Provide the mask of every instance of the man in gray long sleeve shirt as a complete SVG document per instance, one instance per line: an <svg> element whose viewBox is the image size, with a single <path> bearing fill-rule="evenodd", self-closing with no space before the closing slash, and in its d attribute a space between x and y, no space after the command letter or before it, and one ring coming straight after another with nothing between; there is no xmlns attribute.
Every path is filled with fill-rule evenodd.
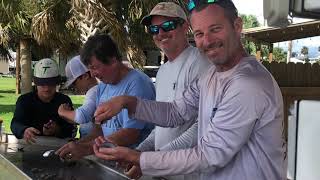
<svg viewBox="0 0 320 180"><path fill-rule="evenodd" d="M96 156L105 159L130 162L140 166L143 174L154 175L164 175L185 174L196 171L201 171L200 179L209 180L282 180L286 179L285 143L282 136L283 130L283 105L280 89L271 74L253 57L248 57L241 43L240 39L242 28L242 20L238 16L237 11L231 0L225 0L205 2L194 1L190 0L188 8L191 12L191 22L197 47L201 49L215 65L202 77L191 85L183 94L183 98L176 100L172 103L145 101L133 97L123 96L114 98L99 107L95 113L97 121L111 117L123 108L127 108L131 115L140 120L151 121L159 126L174 127L185 123L188 119L198 115L199 121L198 146L194 148L167 152L138 152L121 147L111 148L99 148L95 144L94 149Z"/></svg>

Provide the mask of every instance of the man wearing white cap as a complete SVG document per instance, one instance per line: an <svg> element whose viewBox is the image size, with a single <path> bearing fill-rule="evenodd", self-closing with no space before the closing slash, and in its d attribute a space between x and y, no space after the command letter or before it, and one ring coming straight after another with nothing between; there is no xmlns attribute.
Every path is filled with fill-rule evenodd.
<svg viewBox="0 0 320 180"><path fill-rule="evenodd" d="M58 112L60 116L72 123L80 124L80 137L83 137L89 134L92 129L93 125L91 121L93 114L95 110L95 106L97 94L97 85L98 83L96 78L92 76L87 68L81 61L79 56L74 56L67 64L65 70L67 81L64 87L66 88L70 86L74 87L76 92L80 94L86 94L85 99L83 105L75 110L72 110L68 104L64 104L59 106Z"/></svg>
<svg viewBox="0 0 320 180"><path fill-rule="evenodd" d="M42 59L35 65L34 74L34 82L36 86L36 91L21 95L16 102L16 107L13 118L11 122L11 130L18 139L24 138L29 143L34 143L37 135L54 136L62 138L71 137L75 135L76 130L75 126L63 120L58 114L58 108L61 104L68 103L72 107L71 99L66 95L56 92L56 88L60 81L59 71L57 63L50 59Z"/></svg>
<svg viewBox="0 0 320 180"><path fill-rule="evenodd" d="M152 10L149 15L145 16L142 20L141 23L146 26L147 32L151 35L156 45L166 56L168 60L165 64L161 65L156 77L156 100L163 102L171 102L182 97L183 91L196 79L207 69L208 65L205 57L201 54L197 48L192 46L188 43L187 34L189 30L189 26L186 14L180 6L173 2L159 2ZM197 143L197 133L198 125L196 121L197 117L193 117L187 121L189 122L174 128L170 128L157 126L151 133L146 140L141 143L137 148L140 151L167 151L190 148L194 147ZM192 174L166 177L165 178L172 180L199 179L197 173ZM138 177L140 173L138 167L133 167L126 173L129 177L134 178Z"/></svg>

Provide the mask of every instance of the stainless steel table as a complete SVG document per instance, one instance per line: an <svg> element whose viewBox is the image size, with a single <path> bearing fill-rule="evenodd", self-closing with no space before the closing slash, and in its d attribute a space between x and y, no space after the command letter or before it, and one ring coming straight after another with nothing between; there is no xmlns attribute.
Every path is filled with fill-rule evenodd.
<svg viewBox="0 0 320 180"><path fill-rule="evenodd" d="M30 145L25 143L24 141L18 140L13 135L6 135L0 144L0 180L28 179L43 180L49 179L60 180L98 180L107 179L118 180L129 179L124 175L122 174L120 169L112 167L111 163L107 163L92 156L73 162L66 163L61 161L58 156L54 155L46 158L42 156L45 151L53 149L57 149L68 141L50 137L39 137L36 144ZM153 179L150 177L143 177L144 180Z"/></svg>

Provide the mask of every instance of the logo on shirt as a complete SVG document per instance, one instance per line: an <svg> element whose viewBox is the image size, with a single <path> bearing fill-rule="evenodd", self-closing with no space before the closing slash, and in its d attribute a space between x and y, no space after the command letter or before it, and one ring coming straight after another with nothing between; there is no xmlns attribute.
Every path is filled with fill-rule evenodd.
<svg viewBox="0 0 320 180"><path fill-rule="evenodd" d="M213 108L212 110L210 119L214 118L215 115L218 108Z"/></svg>

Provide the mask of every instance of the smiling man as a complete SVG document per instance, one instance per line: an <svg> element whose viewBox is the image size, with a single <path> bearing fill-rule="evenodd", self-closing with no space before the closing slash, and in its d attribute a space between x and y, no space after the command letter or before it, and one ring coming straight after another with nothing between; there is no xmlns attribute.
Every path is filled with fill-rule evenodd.
<svg viewBox="0 0 320 180"><path fill-rule="evenodd" d="M198 143L196 147L182 150L165 152L137 152L123 147L105 148L94 147L95 153L99 158L129 162L141 167L142 173L150 175L163 175L186 174L197 171L201 172L200 179L207 180L286 180L285 140L282 136L283 130L283 104L280 89L271 74L253 57L248 56L243 47L240 40L242 28L242 21L235 6L231 0L189 0L188 9L191 13L190 19L197 47L215 64L202 78L195 82L183 93L183 97L170 103L147 101L133 97L125 96L116 97L105 103L100 105L96 112L96 121L100 121L116 114L123 108L127 108L132 117L154 123L160 126L173 127L186 123L192 117L198 115L199 119Z"/></svg>
<svg viewBox="0 0 320 180"><path fill-rule="evenodd" d="M173 2L159 2L152 10L149 15L145 16L142 20L141 23L146 26L148 34L152 35L153 40L157 47L164 53L168 60L165 64L161 65L156 77L156 100L163 102L170 102L183 96L183 91L188 88L189 85L208 69L209 65L205 56L195 47L189 44L187 34L189 30L189 24L186 14L180 6ZM147 139L140 144L136 149L140 151L168 151L180 149L191 148L197 145L197 136L198 130L197 117L192 117L188 122L178 127L172 128L156 126ZM166 178L172 180L177 180L198 179L198 173L193 173L193 174L165 177ZM135 178L141 175L139 168L134 166L127 173L128 177Z"/></svg>

